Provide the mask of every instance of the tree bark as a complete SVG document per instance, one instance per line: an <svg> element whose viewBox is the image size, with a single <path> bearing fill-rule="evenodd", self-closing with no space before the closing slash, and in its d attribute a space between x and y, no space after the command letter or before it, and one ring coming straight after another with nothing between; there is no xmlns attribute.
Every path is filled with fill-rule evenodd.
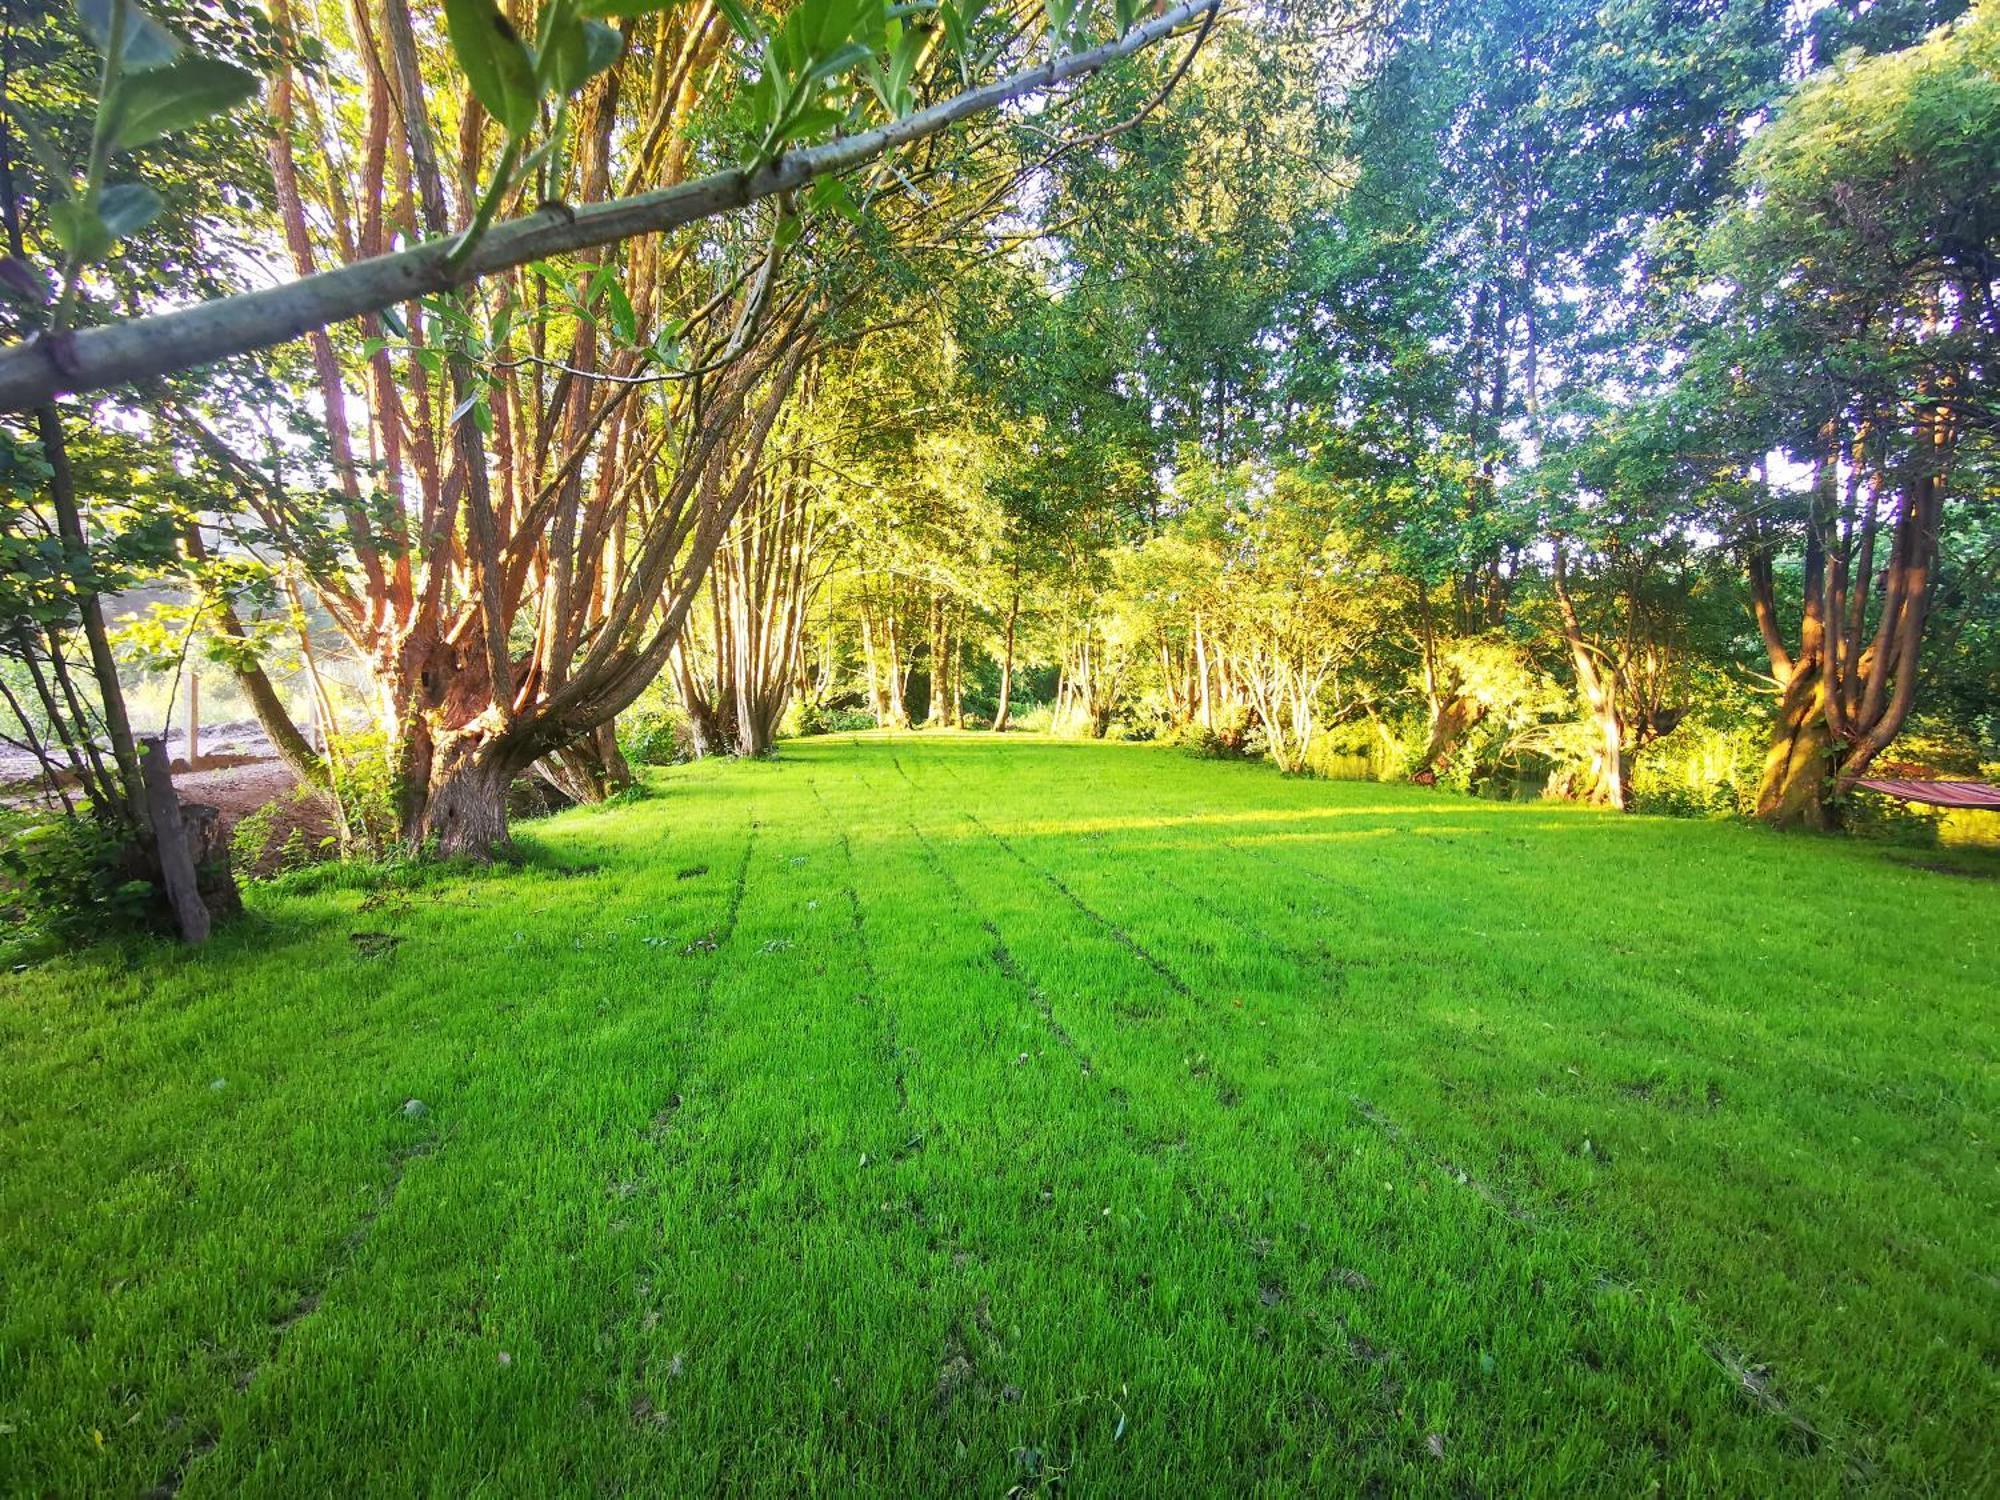
<svg viewBox="0 0 2000 1500"><path fill-rule="evenodd" d="M166 898L183 942L196 946L206 941L211 932L211 916L201 897L197 874L182 821L180 804L173 785L164 739L150 736L145 742L143 757L143 778L148 815L153 832L153 848Z"/></svg>
<svg viewBox="0 0 2000 1500"><path fill-rule="evenodd" d="M1775 826L1824 830L1835 824L1829 792L1833 766L1832 743L1825 716L1825 682L1816 657L1796 663L1781 695L1756 799L1755 816Z"/></svg>
<svg viewBox="0 0 2000 1500"><path fill-rule="evenodd" d="M617 742L614 724L605 724L536 763L536 770L547 783L574 804L595 805L633 786L633 776Z"/></svg>
<svg viewBox="0 0 2000 1500"><path fill-rule="evenodd" d="M1577 680L1600 740L1591 765L1592 782L1587 791L1589 799L1623 812L1627 805L1624 759L1624 725L1619 703L1619 669L1616 661L1603 659L1585 635L1568 586L1565 551L1559 538L1553 548L1552 588L1556 598L1564 639L1569 649Z"/></svg>
<svg viewBox="0 0 2000 1500"><path fill-rule="evenodd" d="M439 857L487 860L507 842L506 793L512 777L505 747L480 735L459 735L434 748L411 842L421 847L434 847Z"/></svg>
<svg viewBox="0 0 2000 1500"><path fill-rule="evenodd" d="M1484 719L1488 710L1485 704L1467 695L1453 692L1430 697L1430 732L1418 769L1419 774L1428 770L1434 777L1466 735Z"/></svg>

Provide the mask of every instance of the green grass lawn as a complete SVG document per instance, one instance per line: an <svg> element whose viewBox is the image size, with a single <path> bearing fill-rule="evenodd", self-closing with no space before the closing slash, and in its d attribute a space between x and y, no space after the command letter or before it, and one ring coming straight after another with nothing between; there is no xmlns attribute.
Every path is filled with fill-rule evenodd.
<svg viewBox="0 0 2000 1500"><path fill-rule="evenodd" d="M0 1493L19 1494L963 1493L1423 1492L1970 1492L1990 1486L2000 1391L1995 1132L2000 885L1912 868L1869 847L1360 784L1322 784L1149 748L946 735L789 743L776 763L708 764L660 775L647 801L533 824L525 867L362 889L323 878L255 894L252 915L202 952L105 950L0 980Z"/></svg>

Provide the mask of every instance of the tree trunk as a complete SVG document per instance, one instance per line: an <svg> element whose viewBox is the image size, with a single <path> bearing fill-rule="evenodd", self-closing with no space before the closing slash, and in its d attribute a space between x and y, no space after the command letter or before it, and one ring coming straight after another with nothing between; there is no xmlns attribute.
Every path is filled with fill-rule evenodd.
<svg viewBox="0 0 2000 1500"><path fill-rule="evenodd" d="M893 609L886 623L886 715L882 721L883 727L906 729L911 727L906 698L907 680L897 623Z"/></svg>
<svg viewBox="0 0 2000 1500"><path fill-rule="evenodd" d="M142 832L147 826L147 795L98 593L72 577L67 580L83 625L92 674L98 684L101 710L123 786L132 828ZM50 491L61 543L70 554L70 566L88 567L91 554L83 529L61 418L54 406L42 406L35 413L44 456L51 469Z"/></svg>
<svg viewBox="0 0 2000 1500"><path fill-rule="evenodd" d="M1825 681L1816 661L1802 661L1794 668L1782 694L1773 727L1755 807L1756 817L1775 826L1823 830L1834 825L1834 819L1828 791L1833 765L1831 738L1825 723Z"/></svg>
<svg viewBox="0 0 2000 1500"><path fill-rule="evenodd" d="M926 727L937 728L948 727L950 723L950 659L952 647L948 609L941 598L932 602L929 626L930 666L930 697L926 717Z"/></svg>
<svg viewBox="0 0 2000 1500"><path fill-rule="evenodd" d="M1592 720L1599 736L1599 745L1593 757L1592 770L1594 782L1591 792L1592 799L1618 811L1626 811L1628 804L1628 781L1625 763L1624 726L1622 715L1613 699L1593 695L1591 703Z"/></svg>
<svg viewBox="0 0 2000 1500"><path fill-rule="evenodd" d="M1418 772L1438 773L1464 737L1483 720L1487 711L1486 705L1467 695L1453 693L1432 697L1430 705L1430 730L1426 746L1418 766Z"/></svg>
<svg viewBox="0 0 2000 1500"><path fill-rule="evenodd" d="M887 723L889 710L887 696L878 664L871 619L872 611L864 601L860 615L862 642L869 711L879 728Z"/></svg>
<svg viewBox="0 0 2000 1500"><path fill-rule="evenodd" d="M512 772L500 747L481 735L461 735L435 748L410 841L417 846L433 846L441 858L464 857L485 861L508 841L506 795Z"/></svg>
<svg viewBox="0 0 2000 1500"><path fill-rule="evenodd" d="M572 803L595 805L633 786L632 773L616 741L615 726L607 723L574 743L537 762L536 768L542 778Z"/></svg>
<svg viewBox="0 0 2000 1500"><path fill-rule="evenodd" d="M149 820L153 831L153 851L160 873L161 885L183 942L196 946L206 941L211 931L211 916L200 895L196 868L184 829L179 801L172 783L168 757L163 737L150 737L144 742L143 779Z"/></svg>
<svg viewBox="0 0 2000 1500"><path fill-rule="evenodd" d="M1001 668L996 715L992 727L995 732L1004 732L1010 724L1010 703L1020 596L1018 590L1011 595L1006 624L1004 651Z"/></svg>
<svg viewBox="0 0 2000 1500"><path fill-rule="evenodd" d="M1198 678L1198 720L1203 729L1212 732L1215 728L1215 717L1210 685L1211 674L1205 633L1199 615L1194 620L1193 631L1196 671Z"/></svg>
<svg viewBox="0 0 2000 1500"><path fill-rule="evenodd" d="M669 660L678 699L687 715L691 752L698 759L725 752L732 737L730 726L725 724L722 708L712 696L696 669L686 642L683 638L671 651Z"/></svg>
<svg viewBox="0 0 2000 1500"><path fill-rule="evenodd" d="M1591 766L1592 782L1587 792L1589 799L1623 812L1626 808L1626 782L1623 760L1624 722L1619 706L1620 669L1616 660L1600 652L1586 637L1568 587L1565 551L1560 537L1554 542L1551 582L1564 638L1570 651L1578 685L1600 739Z"/></svg>
<svg viewBox="0 0 2000 1500"><path fill-rule="evenodd" d="M740 706L736 726L736 754L754 757L768 755L774 742L778 725L783 715L784 701L775 694Z"/></svg>

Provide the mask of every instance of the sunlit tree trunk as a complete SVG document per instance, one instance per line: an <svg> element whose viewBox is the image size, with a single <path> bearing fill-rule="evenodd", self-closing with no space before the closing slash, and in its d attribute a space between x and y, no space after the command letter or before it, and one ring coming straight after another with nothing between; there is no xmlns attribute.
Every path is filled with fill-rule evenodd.
<svg viewBox="0 0 2000 1500"><path fill-rule="evenodd" d="M926 718L926 727L947 727L952 724L951 697L952 658L955 650L948 600L943 594L933 595L929 611L930 696Z"/></svg>
<svg viewBox="0 0 2000 1500"><path fill-rule="evenodd" d="M1020 593L1018 587L1011 593L1005 622L1003 651L996 712L993 724L994 732L1003 732L1009 727L1011 710L1011 691L1015 658L1017 624L1020 606Z"/></svg>
<svg viewBox="0 0 2000 1500"><path fill-rule="evenodd" d="M911 725L906 699L907 671L902 655L898 617L893 603L884 623L886 673L885 682L885 714L882 721L886 727L905 729Z"/></svg>
<svg viewBox="0 0 2000 1500"><path fill-rule="evenodd" d="M1755 804L1756 816L1779 827L1828 828L1835 820L1829 795L1834 759L1825 717L1825 681L1815 656L1797 662L1781 692Z"/></svg>
<svg viewBox="0 0 2000 1500"><path fill-rule="evenodd" d="M872 607L865 598L860 609L860 621L867 697L869 711L878 726L884 725L888 720L889 709L883 674L877 656Z"/></svg>
<svg viewBox="0 0 2000 1500"><path fill-rule="evenodd" d="M1623 812L1627 805L1625 761L1625 729L1619 697L1618 664L1586 638L1568 584L1565 546L1560 538L1554 541L1552 586L1577 682L1596 735L1585 798Z"/></svg>

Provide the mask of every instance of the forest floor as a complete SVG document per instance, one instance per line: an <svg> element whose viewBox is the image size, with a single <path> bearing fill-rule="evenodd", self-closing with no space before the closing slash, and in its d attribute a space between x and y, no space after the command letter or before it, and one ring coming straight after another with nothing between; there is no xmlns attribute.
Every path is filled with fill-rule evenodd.
<svg viewBox="0 0 2000 1500"><path fill-rule="evenodd" d="M1974 1492L1987 1485L2000 1410L2000 1263L1994 1145L2000 1126L2000 885L1917 869L1882 848L1389 787L1304 781L1150 748L946 734L789 742L775 762L706 764L657 774L647 798L529 825L520 866L383 873L327 867L252 890L250 915L201 952L105 948L0 979L0 1494L301 1494L1284 1492Z"/></svg>

